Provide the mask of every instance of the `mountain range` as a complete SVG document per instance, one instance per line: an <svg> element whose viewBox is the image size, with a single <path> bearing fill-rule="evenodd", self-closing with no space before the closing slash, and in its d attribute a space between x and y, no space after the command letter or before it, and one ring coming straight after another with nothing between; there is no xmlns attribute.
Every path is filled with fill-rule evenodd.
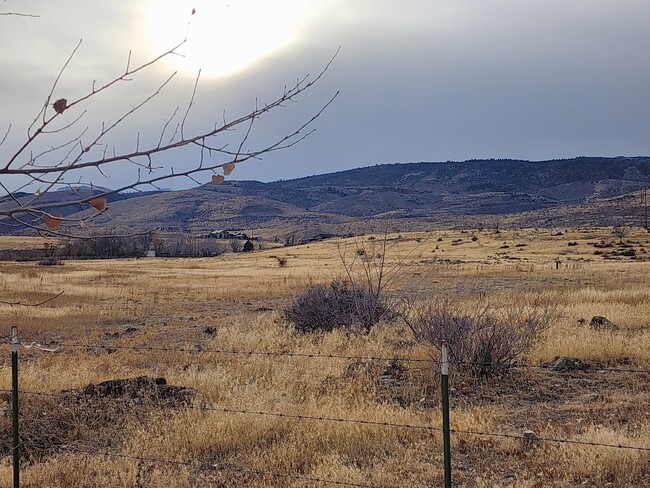
<svg viewBox="0 0 650 488"><path fill-rule="evenodd" d="M217 229L252 229L270 235L281 235L290 232L306 235L322 232L339 233L346 231L406 230L427 227L465 227L490 226L497 221L514 226L640 225L642 213L640 189L650 186L650 157L614 158L582 157L571 159L533 162L518 160L473 160L461 162L430 162L385 164L276 182L228 181L221 185L208 184L187 190L121 194L110 197L109 210L93 221L95 227L139 229L177 228L200 232ZM49 193L44 201L58 201L73 197L69 189ZM92 209L70 209L75 219L92 215ZM0 201L0 207L10 204L6 198ZM74 189L77 195L89 189Z"/></svg>

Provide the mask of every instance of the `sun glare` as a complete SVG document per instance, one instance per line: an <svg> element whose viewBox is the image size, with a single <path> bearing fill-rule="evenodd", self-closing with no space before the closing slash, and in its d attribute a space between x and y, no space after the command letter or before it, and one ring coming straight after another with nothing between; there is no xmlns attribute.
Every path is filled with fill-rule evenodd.
<svg viewBox="0 0 650 488"><path fill-rule="evenodd" d="M163 52L187 36L187 42L179 51L185 56L173 56L168 59L177 69L196 72L201 68L202 76L218 77L230 75L245 69L266 56L281 49L296 40L298 30L306 14L305 2L301 0L199 0L190 2L174 0L152 0L149 9L149 17L151 41L156 52Z"/></svg>

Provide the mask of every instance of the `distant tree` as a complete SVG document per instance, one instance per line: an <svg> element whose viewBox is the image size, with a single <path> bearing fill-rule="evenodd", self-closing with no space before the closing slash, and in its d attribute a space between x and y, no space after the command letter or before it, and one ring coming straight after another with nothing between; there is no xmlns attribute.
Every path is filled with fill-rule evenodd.
<svg viewBox="0 0 650 488"><path fill-rule="evenodd" d="M142 251L145 255L147 251L153 248L155 240L155 236L153 232L150 232L143 234L140 240L141 241Z"/></svg>
<svg viewBox="0 0 650 488"><path fill-rule="evenodd" d="M623 239L627 233L627 229L626 228L621 226L613 227L612 234L619 238L619 243L623 244Z"/></svg>
<svg viewBox="0 0 650 488"><path fill-rule="evenodd" d="M241 241L236 239L231 239L229 245L230 243L230 248L232 252L236 253L241 252L243 247Z"/></svg>

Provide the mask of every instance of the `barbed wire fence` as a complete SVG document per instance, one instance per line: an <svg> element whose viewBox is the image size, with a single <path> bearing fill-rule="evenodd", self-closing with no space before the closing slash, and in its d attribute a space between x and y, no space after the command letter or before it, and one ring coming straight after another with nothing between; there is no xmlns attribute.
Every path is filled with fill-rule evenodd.
<svg viewBox="0 0 650 488"><path fill-rule="evenodd" d="M10 449L0 455L0 460L9 456L13 457L13 487L19 488L21 443L19 429L19 399L21 395L60 398L60 393L21 390L18 383L18 348L33 349L47 353L60 351L64 349L149 351L154 352L200 354L216 354L225 356L250 357L315 359L416 364L423 370L440 366L442 402L442 426L370 420L369 419L300 414L288 412L235 408L223 406L183 404L175 408L195 411L237 415L280 418L300 422L330 422L359 425L373 428L404 429L443 435L443 469L446 488L452 487L451 454L451 434L458 435L513 439L525 442L587 446L650 453L650 446L639 446L535 435L532 439L523 434L508 432L495 432L450 428L450 418L448 378L449 366L471 365L485 367L491 364L462 361L449 361L446 344L442 344L441 359L392 356L329 354L216 348L196 348L149 346L127 346L66 342L44 345L34 342L22 342L18 340L17 328L12 327L12 332L1 344L11 344L12 368L12 389L0 389L0 393L11 394L13 438ZM262 478L284 479L324 484L334 486L345 486L365 488L397 488L390 485L380 485L324 478L296 473L251 469L199 460L184 461L167 458L135 455L99 449L91 446L61 445L51 450L56 453L67 452L180 466L202 467L217 471L245 474ZM636 368L593 367L579 372L588 374L598 372L650 375L650 369ZM513 369L534 369L551 371L548 365L513 363L505 367ZM110 398L111 402L129 403L125 399ZM429 368L421 368L423 364Z"/></svg>

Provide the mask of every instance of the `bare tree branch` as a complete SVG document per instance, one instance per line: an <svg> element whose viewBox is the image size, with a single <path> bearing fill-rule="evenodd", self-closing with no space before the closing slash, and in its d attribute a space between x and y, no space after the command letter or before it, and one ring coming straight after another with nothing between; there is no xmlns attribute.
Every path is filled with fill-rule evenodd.
<svg viewBox="0 0 650 488"><path fill-rule="evenodd" d="M254 110L227 120L224 112L223 121L212 120L202 129L187 134L186 124L195 102L201 73L197 74L188 104L181 120L176 120L179 110L177 105L169 119L165 120L156 142L149 145L142 143L139 130L134 149L125 151L114 148L104 139L117 127L157 96L174 79L175 73L162 82L157 89L109 123L102 123L89 141L84 140L87 134L94 131L87 127L75 134L70 132L86 113L86 109L62 125L53 123L61 118L62 114L103 94L120 82L129 81L145 69L172 55L187 41L183 40L165 52L132 68L130 51L124 72L98 86L93 82L90 91L70 101L64 98L54 99L59 82L81 47L82 40L76 45L58 73L41 109L29 127L26 138L0 165L0 186L8 195L0 209L0 217L6 217L16 224L45 234L69 237L81 235L77 231L78 225L85 225L90 217L76 218L66 217L54 212L75 207L94 206L98 199L103 199L99 215L105 211L107 197L128 190L140 191L147 187L157 188L160 182L174 178L186 178L197 184L202 183L196 178L200 173L207 172L214 174L220 169L226 177L239 164L275 151L290 148L315 132L311 126L338 96L338 91L314 114L294 130L259 148L246 148L254 127L271 112L288 106L320 80L330 67L338 52L315 77L306 76L297 79L294 85L284 88L280 95L269 102L261 104L256 100ZM129 182L111 190L94 189L90 180L91 191L80 192L79 197L53 202L45 201L43 197L58 188L86 182L86 170L93 169L106 178L110 167L122 171L130 167L138 174ZM195 148L198 152L198 162L194 166L177 171L171 166L157 162L157 155L175 151L182 148ZM219 137L240 129L242 135L235 150L231 150ZM36 185L40 188L27 198L17 197L15 193ZM10 186L8 178L24 178L19 185ZM0 141L0 145L7 142L11 128L11 124ZM64 140L47 144L48 137L60 137ZM34 150L35 143L48 146ZM171 135L167 132L171 127L175 127ZM143 177L142 169L146 170L147 177Z"/></svg>
<svg viewBox="0 0 650 488"><path fill-rule="evenodd" d="M0 12L0 16L12 16L27 17L36 18L40 17L39 15L22 13L14 12Z"/></svg>

